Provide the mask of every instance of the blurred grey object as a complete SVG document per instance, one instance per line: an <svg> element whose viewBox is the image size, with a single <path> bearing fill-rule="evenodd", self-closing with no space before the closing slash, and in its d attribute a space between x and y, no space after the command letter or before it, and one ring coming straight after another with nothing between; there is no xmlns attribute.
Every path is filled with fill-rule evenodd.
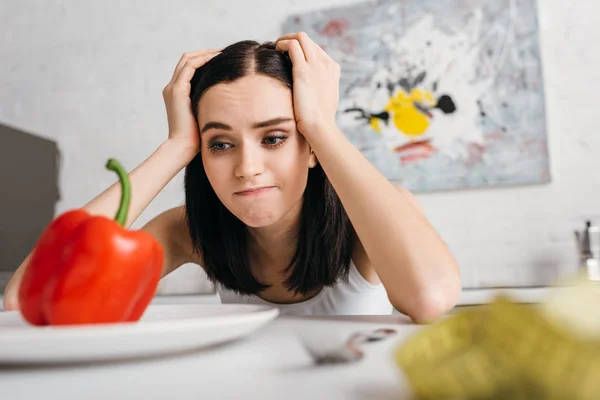
<svg viewBox="0 0 600 400"><path fill-rule="evenodd" d="M0 199L0 290L6 283L7 279L23 260L34 246L44 229L54 218L56 204L60 197L58 183L60 156L56 142L38 137L32 134L0 123L0 185L2 189Z"/></svg>
<svg viewBox="0 0 600 400"><path fill-rule="evenodd" d="M585 229L581 231L575 231L576 242L579 255L579 268L587 275L588 279L595 281L600 281L600 227L592 225L591 221L587 220L585 224Z"/></svg>

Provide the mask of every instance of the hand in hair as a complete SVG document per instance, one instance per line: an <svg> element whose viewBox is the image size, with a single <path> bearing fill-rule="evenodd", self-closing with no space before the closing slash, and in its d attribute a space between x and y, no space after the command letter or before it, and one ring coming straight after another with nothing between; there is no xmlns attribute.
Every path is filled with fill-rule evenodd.
<svg viewBox="0 0 600 400"><path fill-rule="evenodd" d="M200 139L198 129L197 122L192 112L190 94L191 84L190 82L197 68L202 66L215 56L219 54L220 50L201 50L193 52L184 53L176 66L171 80L163 90L163 96L165 103L167 112L169 131L169 140L173 140L198 150L200 143Z"/></svg>
<svg viewBox="0 0 600 400"><path fill-rule="evenodd" d="M293 65L293 91L294 111L298 129L310 143L312 138L320 132L328 132L337 131L329 128L336 126L335 117L338 106L339 90L340 66L328 56L326 52L303 32L284 35L275 42L277 50L288 52Z"/></svg>

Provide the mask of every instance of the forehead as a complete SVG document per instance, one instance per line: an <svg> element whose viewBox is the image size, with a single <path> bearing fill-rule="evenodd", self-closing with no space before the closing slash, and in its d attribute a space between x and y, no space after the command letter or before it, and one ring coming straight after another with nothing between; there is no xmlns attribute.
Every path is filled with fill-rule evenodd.
<svg viewBox="0 0 600 400"><path fill-rule="evenodd" d="M277 117L293 117L292 91L277 80L261 75L250 75L229 83L224 83L216 85L207 90L201 98L198 105L198 119L201 124L208 121L226 122L231 124L240 123L247 123L252 124L258 121L262 121Z"/></svg>

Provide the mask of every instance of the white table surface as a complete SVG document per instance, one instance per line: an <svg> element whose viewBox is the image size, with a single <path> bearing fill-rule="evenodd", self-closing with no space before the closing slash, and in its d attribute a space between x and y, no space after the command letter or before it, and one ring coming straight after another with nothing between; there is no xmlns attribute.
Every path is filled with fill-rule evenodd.
<svg viewBox="0 0 600 400"><path fill-rule="evenodd" d="M393 350L408 336L423 327L411 324L404 316L375 316L371 317L280 317L243 339L213 348L160 358L103 364L41 367L0 367L0 399L12 400L31 399L235 399L345 399L399 399L410 398L409 390L401 372L393 362ZM354 364L327 366L315 366L297 338L297 331L309 331L323 339L347 335L358 330L376 329L390 326L398 331L398 335L385 341L365 345L365 358Z"/></svg>
<svg viewBox="0 0 600 400"><path fill-rule="evenodd" d="M47 367L43 368L0 367L0 400L39 399L153 399L208 399L244 398L249 399L397 399L408 398L408 389L401 372L393 363L392 353L401 341L422 327L411 324L408 318L401 315L364 317L280 317L255 333L241 340L212 349L154 359L102 364ZM399 331L397 336L380 343L370 343L366 349L366 357L357 364L321 367L314 366L296 336L299 329L308 330L323 337L343 337L357 330L382 328L392 327ZM548 288L520 288L522 289L464 290L459 303L465 305L486 303L497 294L504 293L521 302L537 302L546 295ZM156 296L153 303L219 303L218 297L211 295L194 295L190 296Z"/></svg>

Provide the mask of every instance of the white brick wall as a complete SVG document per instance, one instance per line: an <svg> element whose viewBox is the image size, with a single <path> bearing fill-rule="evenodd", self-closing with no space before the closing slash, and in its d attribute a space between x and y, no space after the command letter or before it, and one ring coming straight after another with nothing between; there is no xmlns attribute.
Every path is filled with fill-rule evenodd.
<svg viewBox="0 0 600 400"><path fill-rule="evenodd" d="M165 137L167 128L161 91L170 78L175 63L183 51L224 45L243 39L272 40L280 34L281 23L288 14L329 6L353 3L353 0L233 0L227 1L189 0L153 1L141 0L92 2L71 0L59 2L24 0L0 2L0 24L3 28L0 40L0 121L57 141L63 157L60 181L62 196L57 212L82 205L113 182L114 176L103 169L107 157L117 157L129 170L146 158ZM600 150L596 93L600 92L600 27L597 23L600 3L583 1L574 6L563 0L539 0L539 4L553 182L549 185L439 193L418 196L431 220L449 244L460 263L465 287L548 284L556 275L574 268L575 254L572 230L589 217L600 220L600 158L593 153ZM182 178L180 174L146 210L134 227L140 226L162 210L183 203ZM162 291L197 290L205 286L197 268L187 266L162 283Z"/></svg>

